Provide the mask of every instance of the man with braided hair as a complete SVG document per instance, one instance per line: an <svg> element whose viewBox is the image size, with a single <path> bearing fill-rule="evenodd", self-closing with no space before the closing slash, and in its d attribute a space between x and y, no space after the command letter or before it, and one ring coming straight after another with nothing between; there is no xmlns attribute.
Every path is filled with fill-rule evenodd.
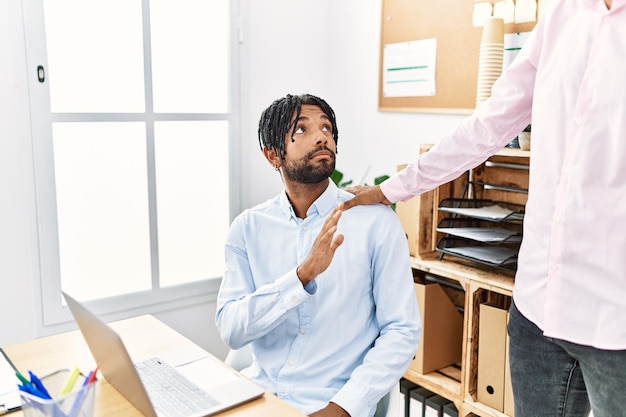
<svg viewBox="0 0 626 417"><path fill-rule="evenodd" d="M352 197L328 179L335 169L338 135L334 111L324 100L311 95L288 95L275 101L262 113L258 133L260 147L267 160L280 174L285 188L279 195L240 214L232 223L225 246L226 268L217 301L216 323L223 339L231 348L237 349L250 344L254 357L252 365L242 372L305 414L316 417L372 417L380 399L395 386L408 367L417 349L422 328L414 290L407 243L400 222L392 209L383 205L362 206L343 213L336 206Z"/></svg>

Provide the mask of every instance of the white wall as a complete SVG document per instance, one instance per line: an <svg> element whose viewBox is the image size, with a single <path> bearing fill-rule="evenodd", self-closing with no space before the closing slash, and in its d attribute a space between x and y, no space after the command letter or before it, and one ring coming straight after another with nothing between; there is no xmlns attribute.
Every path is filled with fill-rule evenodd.
<svg viewBox="0 0 626 417"><path fill-rule="evenodd" d="M382 113L378 111L378 76L381 11L381 0L302 1L282 0L242 0L249 12L245 37L247 44L242 45L243 82L242 97L243 116L242 135L249 148L242 149L243 175L243 206L248 207L273 196L281 189L280 177L263 158L257 144L257 126L260 113L275 99L290 93L312 93L326 99L336 112L339 131L339 148L337 167L349 179L359 183L367 172L364 183L372 184L376 176L395 173L397 165L408 162L417 155L420 143L433 143L457 126L466 116L416 113Z"/></svg>
<svg viewBox="0 0 626 417"><path fill-rule="evenodd" d="M282 188L279 176L264 159L257 143L257 124L260 113L275 99L288 94L311 93L326 99L337 113L340 134L338 168L349 178L359 181L367 170L365 181L371 183L375 176L394 173L397 165L416 157L420 143L433 142L456 126L465 116L383 113L377 112L378 62L381 10L381 0L240 0L242 37L239 53L242 81L239 100L242 113L241 132L242 142L239 151L242 201L240 209L249 207L275 195ZM47 333L41 328L38 259L33 167L32 161L21 1L0 1L0 142L0 298L0 346L29 339ZM158 313L156 316L220 357L224 357L227 349L219 339L213 320L215 303Z"/></svg>
<svg viewBox="0 0 626 417"><path fill-rule="evenodd" d="M28 107L28 96L21 10L21 1L1 1L0 6L0 54L2 61L0 68L0 345L33 337L36 310L33 301L35 293L33 285L38 273L37 235L35 217L34 179L30 135Z"/></svg>
<svg viewBox="0 0 626 417"><path fill-rule="evenodd" d="M240 46L240 54L242 73L241 98L242 123L241 130L242 208L246 208L272 197L283 188L279 174L273 170L263 156L258 144L257 130L260 114L276 99L289 94L309 93L326 98L331 90L330 79L332 75L330 66L332 54L331 46L331 0L304 1L282 0L241 0L243 42Z"/></svg>
<svg viewBox="0 0 626 417"><path fill-rule="evenodd" d="M327 98L337 114L340 135L337 167L349 179L359 182L367 171L365 182L371 185L375 177L385 174L392 175L400 164L410 162L417 157L420 143L435 143L444 134L456 127L466 116L458 116L410 113L391 113L378 111L378 95L380 32L382 7L380 1L345 0L333 2L332 13L332 55L330 65L331 92Z"/></svg>

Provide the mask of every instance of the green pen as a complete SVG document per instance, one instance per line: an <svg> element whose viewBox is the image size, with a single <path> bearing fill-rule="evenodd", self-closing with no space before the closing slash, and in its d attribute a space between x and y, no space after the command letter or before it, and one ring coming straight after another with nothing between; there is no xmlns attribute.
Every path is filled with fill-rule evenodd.
<svg viewBox="0 0 626 417"><path fill-rule="evenodd" d="M23 376L20 372L16 370L15 374L19 380L20 380L23 385L32 385L32 383Z"/></svg>

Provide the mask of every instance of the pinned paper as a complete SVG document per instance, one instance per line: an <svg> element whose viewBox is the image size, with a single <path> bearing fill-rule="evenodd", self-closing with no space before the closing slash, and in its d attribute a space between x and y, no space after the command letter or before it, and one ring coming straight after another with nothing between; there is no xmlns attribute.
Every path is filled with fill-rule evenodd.
<svg viewBox="0 0 626 417"><path fill-rule="evenodd" d="M480 2L474 4L473 17L473 27L483 27L487 19L492 16L493 7L490 2Z"/></svg>
<svg viewBox="0 0 626 417"><path fill-rule="evenodd" d="M493 15L495 17L499 17L503 19L505 24L510 23L514 23L515 19L515 4L513 0L502 0L498 1L494 4Z"/></svg>
<svg viewBox="0 0 626 417"><path fill-rule="evenodd" d="M383 97L391 97L436 96L436 72L437 38L430 38L389 44L385 44L383 48Z"/></svg>
<svg viewBox="0 0 626 417"><path fill-rule="evenodd" d="M504 45L503 66L503 71L510 65L520 52L524 44L528 38L531 32L518 32L516 33L510 33L504 34Z"/></svg>
<svg viewBox="0 0 626 417"><path fill-rule="evenodd" d="M517 0L515 6L515 23L533 22L536 21L537 5L536 0Z"/></svg>

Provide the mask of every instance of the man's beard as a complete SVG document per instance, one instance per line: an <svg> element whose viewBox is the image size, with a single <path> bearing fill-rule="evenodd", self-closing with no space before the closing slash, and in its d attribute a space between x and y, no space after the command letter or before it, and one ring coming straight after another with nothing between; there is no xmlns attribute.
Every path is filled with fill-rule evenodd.
<svg viewBox="0 0 626 417"><path fill-rule="evenodd" d="M315 166L310 164L310 160L313 155L323 149L319 148L313 151L312 151L299 160L288 163L283 159L283 174L292 181L303 184L317 184L330 177L335 169L335 154L327 148L324 148L332 153L332 161L322 160Z"/></svg>

